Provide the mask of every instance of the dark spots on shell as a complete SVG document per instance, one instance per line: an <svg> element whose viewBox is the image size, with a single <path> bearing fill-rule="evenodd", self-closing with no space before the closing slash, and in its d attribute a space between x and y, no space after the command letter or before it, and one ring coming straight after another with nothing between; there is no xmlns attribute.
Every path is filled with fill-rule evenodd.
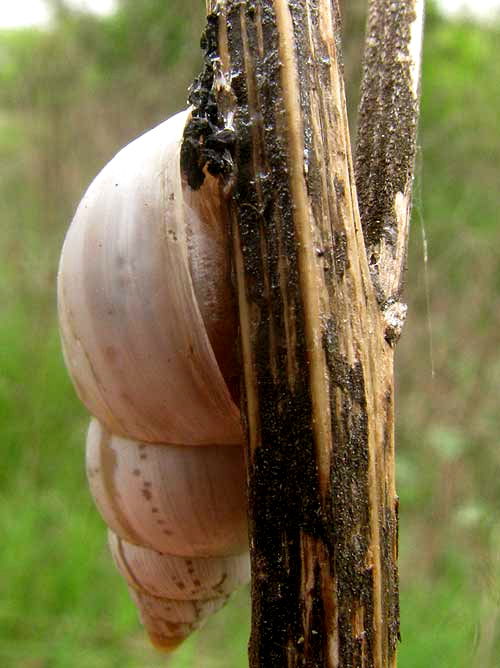
<svg viewBox="0 0 500 668"><path fill-rule="evenodd" d="M165 521L161 519L158 519L156 523L160 526L165 524Z"/></svg>
<svg viewBox="0 0 500 668"><path fill-rule="evenodd" d="M151 510L152 513L155 514L159 512L159 509L157 507L153 507Z"/></svg>
<svg viewBox="0 0 500 668"><path fill-rule="evenodd" d="M128 277L124 276L119 276L117 279L117 285L122 289L128 289L130 285L131 281Z"/></svg>
<svg viewBox="0 0 500 668"><path fill-rule="evenodd" d="M149 481L144 481L144 487L146 487L150 488L152 485L153 484Z"/></svg>
<svg viewBox="0 0 500 668"><path fill-rule="evenodd" d="M201 587L201 583L199 579L194 579L193 582L194 586L199 587Z"/></svg>
<svg viewBox="0 0 500 668"><path fill-rule="evenodd" d="M185 584L183 582L179 581L178 581L175 583L178 589L182 591L183 590L185 589Z"/></svg>
<svg viewBox="0 0 500 668"><path fill-rule="evenodd" d="M178 622L173 622L165 621L165 624L169 632L173 634L182 628L182 624Z"/></svg>
<svg viewBox="0 0 500 668"><path fill-rule="evenodd" d="M120 393L120 397L124 402L131 403L132 403L130 398L127 393L123 392Z"/></svg>
<svg viewBox="0 0 500 668"><path fill-rule="evenodd" d="M145 453L141 453L140 455L140 459L142 460L146 460L147 458L147 454Z"/></svg>
<svg viewBox="0 0 500 668"><path fill-rule="evenodd" d="M140 474L140 470L136 468L136 469L133 470L133 475L135 476L139 476Z"/></svg>
<svg viewBox="0 0 500 668"><path fill-rule="evenodd" d="M173 535L173 532L171 530L165 529L164 528L163 533L164 535L171 536Z"/></svg>
<svg viewBox="0 0 500 668"><path fill-rule="evenodd" d="M146 449L146 444L142 443L140 443L139 446L138 445L140 451L142 451Z"/></svg>
<svg viewBox="0 0 500 668"><path fill-rule="evenodd" d="M148 501L150 501L152 497L152 495L150 490L146 488L144 488L141 490L144 498Z"/></svg>

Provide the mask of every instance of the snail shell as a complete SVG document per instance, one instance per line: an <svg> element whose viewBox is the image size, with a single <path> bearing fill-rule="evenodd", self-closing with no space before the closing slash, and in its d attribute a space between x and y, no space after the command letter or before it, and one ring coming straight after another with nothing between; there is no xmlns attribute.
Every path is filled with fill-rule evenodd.
<svg viewBox="0 0 500 668"><path fill-rule="evenodd" d="M236 313L231 287L227 235L227 214L215 179L208 175L200 191L192 191L182 179L179 166L180 145L189 110L171 118L122 149L94 180L81 201L64 243L58 278L58 306L64 358L78 395L93 416L87 436L87 474L92 495L109 529L109 544L115 563L124 577L154 645L172 650L211 613L222 605L233 590L249 580L243 442L239 411L234 399L237 394L238 370L235 363Z"/></svg>

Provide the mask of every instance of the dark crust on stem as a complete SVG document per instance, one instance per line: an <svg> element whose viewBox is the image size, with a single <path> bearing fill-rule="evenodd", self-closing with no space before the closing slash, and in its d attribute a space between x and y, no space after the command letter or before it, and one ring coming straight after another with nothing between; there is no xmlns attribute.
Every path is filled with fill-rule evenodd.
<svg viewBox="0 0 500 668"><path fill-rule="evenodd" d="M414 94L410 69L411 61L409 50L411 24L415 19L414 3L407 0L396 2L389 0L372 0L370 4L358 125L355 170L359 206L365 241L376 288L380 288L377 273L396 271L399 275L398 287L391 296L378 292L380 303L389 297L399 297L405 261L405 252L398 267L377 267L377 247L382 240L390 246L395 246L401 233L395 213L395 198L398 191L410 199L416 148L416 134L418 119L418 100Z"/></svg>
<svg viewBox="0 0 500 668"><path fill-rule="evenodd" d="M207 24L201 39L200 45L204 52L204 70L195 80L190 88L188 101L193 107L192 116L185 129L181 153L181 170L193 190L201 188L205 178L204 169L214 176L230 176L234 170L233 156L235 140L235 134L231 127L225 126L223 116L218 107L216 86L220 65L218 54L218 14L214 12L207 17Z"/></svg>
<svg viewBox="0 0 500 668"><path fill-rule="evenodd" d="M300 289L292 203L287 169L288 151L285 134L276 131L283 113L276 25L272 3L263 2L254 10L230 4L227 16L227 27L238 113L237 123L238 139L236 158L239 171L234 197L238 212L248 299L260 313L254 339L260 422L259 447L255 450L249 466L249 497L251 533L254 546L252 590L254 629L250 645L251 666L285 666L293 655L298 665L325 666L325 618L318 563L314 568L314 578L311 617L314 625L304 638L302 535L332 545L332 521L321 508L311 415L312 411L307 370L308 362ZM296 367L302 369L292 388L287 371L289 364L285 332L293 329L296 346L293 352ZM281 265L286 257L286 269Z"/></svg>

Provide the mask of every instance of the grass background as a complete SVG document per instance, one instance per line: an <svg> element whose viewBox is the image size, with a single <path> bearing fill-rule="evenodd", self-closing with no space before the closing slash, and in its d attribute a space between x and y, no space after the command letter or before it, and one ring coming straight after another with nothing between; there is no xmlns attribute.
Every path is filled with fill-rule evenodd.
<svg viewBox="0 0 500 668"><path fill-rule="evenodd" d="M87 415L77 400L63 366L56 323L55 284L58 256L67 224L87 183L119 147L184 105L186 87L201 64L197 44L203 18L200 1L190 1L122 0L118 14L104 19L68 11L61 3L52 29L0 31L0 537L0 667L6 668L244 667L249 623L248 591L242 591L170 660L150 648L124 587L108 556L103 526L91 501L84 474L83 446ZM499 25L478 25L465 21L446 22L430 5L427 16L420 143L406 292L410 314L398 351L398 488L401 500L401 668L500 667L499 603L500 599L500 464L498 399L500 386L500 229L498 225L500 141L498 131L500 92ZM355 109L363 3L353 1L346 10L346 64L351 90L351 108Z"/></svg>

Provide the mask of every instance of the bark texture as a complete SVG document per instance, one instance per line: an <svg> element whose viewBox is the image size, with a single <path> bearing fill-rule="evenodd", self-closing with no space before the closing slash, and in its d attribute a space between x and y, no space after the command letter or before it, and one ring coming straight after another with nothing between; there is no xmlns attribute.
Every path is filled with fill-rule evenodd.
<svg viewBox="0 0 500 668"><path fill-rule="evenodd" d="M208 25L203 38L206 68L192 88L193 121L186 133L182 159L183 169L193 188L202 183L204 169L221 176L224 194L231 199L234 271L239 307L243 372L242 411L246 428L253 608L250 667L378 668L395 665L399 625L397 561L397 500L394 483L393 389L393 348L401 323L380 294L381 276L387 265L370 272L370 260L381 236L369 217L372 210L369 182L377 171L378 154L374 153L367 174L362 167L374 141L359 145L358 174L365 228L361 224L353 173L340 50L340 31L337 4L328 0L208 0ZM368 124L370 95L378 96L377 85L365 81L365 102L360 131L377 134L376 125Z"/></svg>

